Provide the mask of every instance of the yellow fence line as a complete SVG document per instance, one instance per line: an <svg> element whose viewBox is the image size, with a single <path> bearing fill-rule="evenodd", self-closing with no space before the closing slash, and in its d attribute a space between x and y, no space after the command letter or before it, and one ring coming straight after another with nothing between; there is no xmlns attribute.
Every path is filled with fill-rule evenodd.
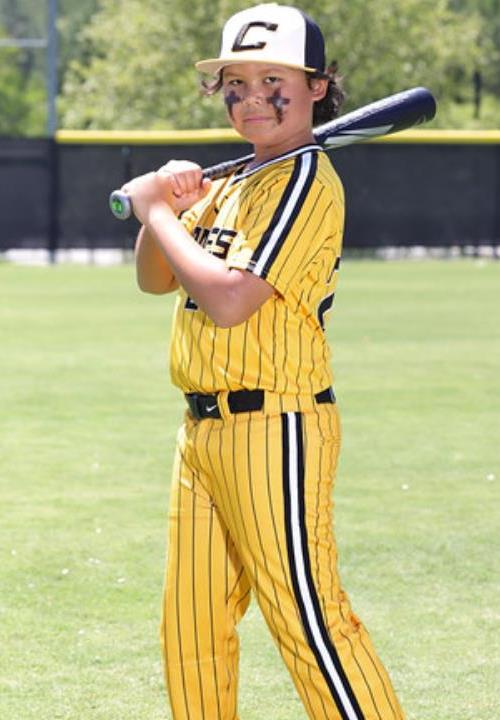
<svg viewBox="0 0 500 720"><path fill-rule="evenodd" d="M205 130L137 131L58 130L56 134L56 141L60 144L117 144L121 145L180 144L195 144L245 142L233 129L206 129ZM367 141L371 143L416 144L500 144L500 130L441 130L413 129L374 139Z"/></svg>
<svg viewBox="0 0 500 720"><path fill-rule="evenodd" d="M59 130L56 134L57 142L63 144L118 144L122 145L173 144L195 144L216 143L245 142L233 129L206 129L201 130L143 131L132 131L64 130Z"/></svg>
<svg viewBox="0 0 500 720"><path fill-rule="evenodd" d="M405 131L377 139L373 142L395 143L434 144L500 144L500 130L479 130L475 131L467 130L453 130L415 129Z"/></svg>

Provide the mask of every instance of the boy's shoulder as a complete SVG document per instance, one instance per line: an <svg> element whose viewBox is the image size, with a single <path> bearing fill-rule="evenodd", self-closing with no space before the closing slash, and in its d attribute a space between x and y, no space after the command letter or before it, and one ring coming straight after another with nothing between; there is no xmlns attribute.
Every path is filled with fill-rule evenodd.
<svg viewBox="0 0 500 720"><path fill-rule="evenodd" d="M320 185L329 192L338 193L342 191L342 183L328 156L320 146L310 146L293 151L246 172L241 173L240 179L246 192L258 191L264 192L278 185L288 186L292 182L302 182L308 175L308 183L311 187Z"/></svg>

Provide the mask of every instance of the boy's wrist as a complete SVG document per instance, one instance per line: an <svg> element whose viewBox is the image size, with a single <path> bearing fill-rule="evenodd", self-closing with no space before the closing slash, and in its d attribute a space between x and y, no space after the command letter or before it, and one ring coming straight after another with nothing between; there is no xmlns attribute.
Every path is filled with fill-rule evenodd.
<svg viewBox="0 0 500 720"><path fill-rule="evenodd" d="M146 225L153 231L157 228L160 228L173 219L177 219L177 215L175 211L168 203L162 201L157 203L153 203L150 208L148 214Z"/></svg>

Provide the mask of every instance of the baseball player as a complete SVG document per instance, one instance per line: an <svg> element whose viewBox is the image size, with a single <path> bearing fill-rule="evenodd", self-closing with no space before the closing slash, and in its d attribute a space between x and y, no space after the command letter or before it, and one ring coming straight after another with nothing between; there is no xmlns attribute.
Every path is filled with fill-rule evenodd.
<svg viewBox="0 0 500 720"><path fill-rule="evenodd" d="M135 179L122 188L131 196L135 213L143 225L136 246L138 283L145 292L162 293L178 290L171 345L171 376L186 398L186 416L178 434L169 519L169 545L161 632L172 715L175 720L237 720L238 650L237 625L254 595L309 716L317 720L402 720L403 714L388 676L365 629L353 611L339 579L332 516L331 492L340 444L340 428L324 322L334 300L341 253L344 207L342 186L326 155L313 139L312 123L333 118L342 96L334 76L325 69L324 38L312 19L297 9L272 3L256 6L233 15L224 27L220 57L197 63L197 69L215 76L205 87L207 94L221 90L232 126L253 145L256 158L229 177L210 183L194 163L174 161L157 171ZM272 708L263 708L261 715L272 718Z"/></svg>

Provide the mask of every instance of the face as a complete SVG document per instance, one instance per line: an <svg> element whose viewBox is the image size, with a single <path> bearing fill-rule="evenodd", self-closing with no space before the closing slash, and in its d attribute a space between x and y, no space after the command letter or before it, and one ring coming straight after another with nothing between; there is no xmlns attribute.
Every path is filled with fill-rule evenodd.
<svg viewBox="0 0 500 720"><path fill-rule="evenodd" d="M223 89L226 106L233 127L246 139L257 147L275 145L280 146L290 144L294 147L310 141L312 129L312 113L314 102L322 98L326 92L327 80L313 79L309 86L305 71L275 65L266 65L255 63L228 65L223 70Z"/></svg>

